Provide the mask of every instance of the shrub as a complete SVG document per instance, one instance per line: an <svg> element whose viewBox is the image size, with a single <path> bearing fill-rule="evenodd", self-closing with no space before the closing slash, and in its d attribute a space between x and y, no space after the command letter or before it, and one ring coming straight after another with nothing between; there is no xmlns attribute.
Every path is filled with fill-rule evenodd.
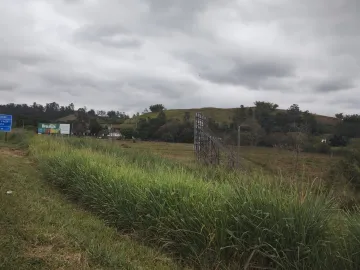
<svg viewBox="0 0 360 270"><path fill-rule="evenodd" d="M130 128L126 129L121 129L121 133L126 139L130 139L135 135L136 135L134 131L134 129L129 129Z"/></svg>
<svg viewBox="0 0 360 270"><path fill-rule="evenodd" d="M346 146L348 145L350 141L347 137L338 135L333 135L329 138L329 142L330 146L336 147L341 146Z"/></svg>

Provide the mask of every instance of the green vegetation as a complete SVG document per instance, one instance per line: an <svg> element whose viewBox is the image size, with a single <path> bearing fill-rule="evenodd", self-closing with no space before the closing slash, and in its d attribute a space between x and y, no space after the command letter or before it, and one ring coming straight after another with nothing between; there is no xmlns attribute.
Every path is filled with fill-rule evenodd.
<svg viewBox="0 0 360 270"><path fill-rule="evenodd" d="M249 174L229 174L220 171L210 179L178 164L170 166L168 160L158 157L128 151L119 147L107 147L104 143L91 140L61 139L39 136L30 143L30 152L47 180L62 190L67 196L98 215L112 225L125 232L135 232L135 237L143 239L151 245L159 247L184 263L210 270L218 266L238 269L239 264L243 267L272 267L278 269L356 269L360 258L358 254L360 231L357 214L348 215L337 207L336 200L323 192L321 186L317 187L292 182L256 172Z"/></svg>
<svg viewBox="0 0 360 270"><path fill-rule="evenodd" d="M142 114L138 113L131 118L124 112L100 110L96 112L92 109L80 108L75 111L74 104L66 106L61 106L55 102L49 103L44 106L35 103L31 106L24 104L14 104L0 105L0 113L13 114L14 127L29 127L35 131L38 122L64 122L71 123L71 130L74 135L83 136L100 136L107 137L111 131L119 131L128 139L135 137L142 140L151 140L182 143L188 143L193 141L194 131L193 127L195 112L202 112L209 120L209 127L215 136L222 138L224 144L233 145L237 144L237 129L241 124L241 145L272 147L281 145L289 149L291 148L303 151L316 152L327 154L332 152L331 148L319 144L322 138L328 138L327 144L333 147L344 147L349 143L349 139L360 137L360 117L356 115L350 115L336 114L336 117L330 117L315 115L307 111L302 111L297 104L293 104L286 110L279 109L277 104L257 100L252 107L241 106L237 108L228 109L210 108L175 110L167 110L163 104L156 104L149 106L150 112L146 109ZM303 137L299 143L299 132Z"/></svg>
<svg viewBox="0 0 360 270"><path fill-rule="evenodd" d="M120 235L116 230L105 225L102 220L89 213L85 212L63 198L62 194L42 180L41 175L23 149L24 144L19 141L25 138L26 134L12 133L8 144L0 143L0 202L0 269L8 270L55 269L170 269L180 269L175 263L155 249L152 249L141 244L142 240L137 242L124 235ZM11 195L6 193L12 191Z"/></svg>
<svg viewBox="0 0 360 270"><path fill-rule="evenodd" d="M203 168L194 163L191 145L179 144L115 141L111 143L90 138L69 138L42 136L30 139L25 129L9 134L9 141L20 147L29 149L30 158L41 172L45 179L64 193L70 199L96 215L112 227L131 236L128 240L135 248L129 254L111 242L94 240L103 245L98 254L92 251L93 239L108 237L103 235L90 237L80 236L82 245L78 246L68 235L77 235L70 230L64 234L66 250L83 253L90 268L140 268L150 260L149 269L175 267L174 260L177 265L208 269L220 268L229 269L260 267L280 269L357 269L360 258L358 254L360 234L360 220L358 191L360 180L360 156L354 150L359 145L360 129L360 116L337 114L335 118L320 117L301 110L296 103L286 110L279 110L277 104L256 101L253 108L241 107L234 109L205 108L201 110L209 119L209 128L228 145L236 145L237 127L241 124L241 156L248 164L250 169L240 174L226 171L221 168ZM193 142L193 118L196 110L166 110L162 103L150 106L151 113L138 114L130 119L126 114L113 111L108 112L80 109L75 112L73 106L61 107L54 102L42 107L36 104L30 107L11 104L0 107L0 112L14 114L15 126L29 126L38 121L52 121L55 116L68 117L70 112L76 117L71 120L73 131L78 136L104 134L110 131L103 125L128 125L128 129L123 131L127 138L134 136L143 140L154 140L170 142ZM17 250L2 264L7 265L14 261L29 268L27 261L26 253L28 241L16 237ZM66 267L66 263L51 261L57 258L53 254L41 262L41 267L60 265ZM154 259L154 248L163 250L171 259ZM27 236L22 227L13 229L7 225L6 233L13 234L20 231ZM38 222L35 231L55 224L51 222ZM18 213L34 208L29 202L24 209L13 205ZM39 208L42 221L53 214ZM87 224L74 223L79 219L75 214L72 226L79 229ZM18 224L19 217L17 212L10 224ZM30 200L34 191L29 187L27 196ZM32 212L28 214L30 220L39 218ZM143 247L136 242L144 242L153 249ZM47 192L57 192L42 183ZM15 249L7 240L6 249ZM52 206L66 204L55 200ZM3 166L14 167L17 163L7 164ZM10 173L9 178L18 177ZM53 226L58 229L60 222ZM327 143L320 142L325 138ZM100 226L105 226L98 220Z"/></svg>

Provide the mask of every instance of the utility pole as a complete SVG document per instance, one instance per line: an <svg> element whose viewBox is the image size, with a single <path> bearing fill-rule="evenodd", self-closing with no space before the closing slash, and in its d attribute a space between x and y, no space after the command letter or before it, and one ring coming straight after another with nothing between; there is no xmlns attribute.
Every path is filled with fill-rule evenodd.
<svg viewBox="0 0 360 270"><path fill-rule="evenodd" d="M238 166L240 166L240 137L241 125L239 125L238 128L238 143L237 141L238 146L237 153L238 151L237 156Z"/></svg>

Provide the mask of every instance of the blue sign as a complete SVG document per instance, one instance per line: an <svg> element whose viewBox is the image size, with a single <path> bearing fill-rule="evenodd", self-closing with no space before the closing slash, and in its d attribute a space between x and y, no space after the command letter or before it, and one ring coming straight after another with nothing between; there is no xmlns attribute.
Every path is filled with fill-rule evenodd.
<svg viewBox="0 0 360 270"><path fill-rule="evenodd" d="M0 132L10 132L12 127L12 115L8 115L0 114Z"/></svg>

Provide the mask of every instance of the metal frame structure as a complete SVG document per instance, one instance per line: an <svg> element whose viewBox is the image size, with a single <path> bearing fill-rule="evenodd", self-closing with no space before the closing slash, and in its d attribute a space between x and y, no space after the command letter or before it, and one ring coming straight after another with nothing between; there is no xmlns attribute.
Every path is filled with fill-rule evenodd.
<svg viewBox="0 0 360 270"><path fill-rule="evenodd" d="M218 165L222 164L227 166L231 168L239 167L241 161L236 157L236 153L230 148L227 148L222 142L221 138L217 137L210 129L208 125L208 120L202 113L198 112L195 114L194 129L194 150L197 161L209 165Z"/></svg>

